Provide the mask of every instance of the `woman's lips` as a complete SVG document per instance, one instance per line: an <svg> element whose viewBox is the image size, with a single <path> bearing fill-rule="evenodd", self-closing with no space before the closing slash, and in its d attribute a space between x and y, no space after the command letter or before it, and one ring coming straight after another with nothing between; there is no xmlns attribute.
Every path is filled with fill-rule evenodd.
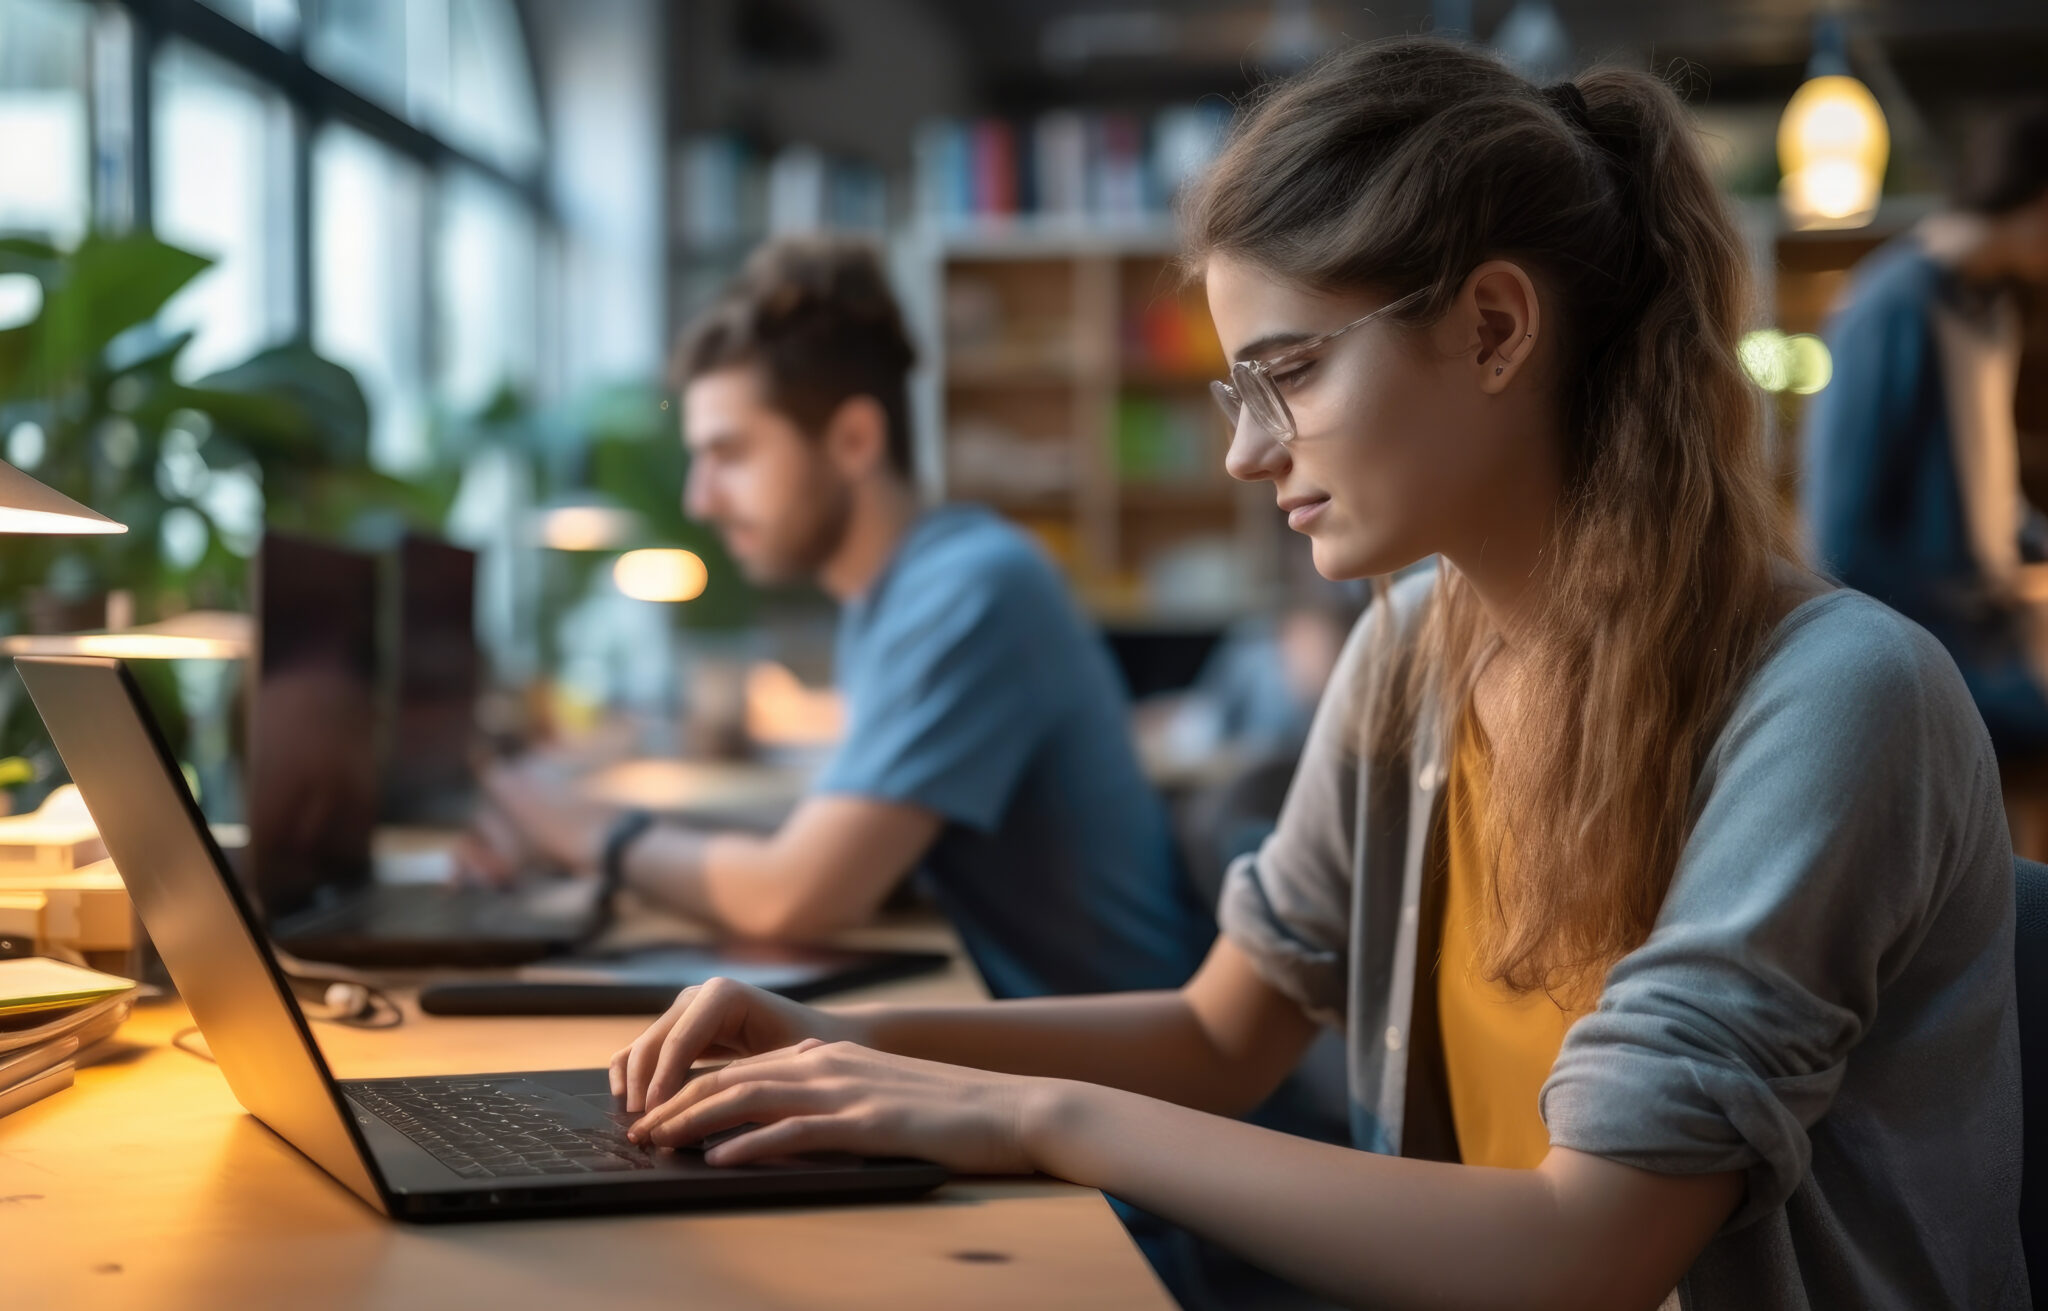
<svg viewBox="0 0 2048 1311"><path fill-rule="evenodd" d="M1287 520L1290 528L1296 531L1306 531L1309 526L1329 504L1327 496L1293 503L1287 507Z"/></svg>

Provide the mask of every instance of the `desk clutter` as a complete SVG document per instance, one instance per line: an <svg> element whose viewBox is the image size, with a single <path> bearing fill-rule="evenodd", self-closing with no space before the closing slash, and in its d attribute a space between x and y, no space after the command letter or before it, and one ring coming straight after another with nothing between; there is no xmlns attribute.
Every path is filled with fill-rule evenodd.
<svg viewBox="0 0 2048 1311"><path fill-rule="evenodd" d="M75 786L58 787L33 814L0 817L0 958L39 953L66 955L108 968L123 969L136 942L133 913L128 895Z"/></svg>
<svg viewBox="0 0 2048 1311"><path fill-rule="evenodd" d="M79 1061L113 1033L132 1011L137 986L131 981L51 959L32 957L0 961L0 1118L70 1086Z"/></svg>

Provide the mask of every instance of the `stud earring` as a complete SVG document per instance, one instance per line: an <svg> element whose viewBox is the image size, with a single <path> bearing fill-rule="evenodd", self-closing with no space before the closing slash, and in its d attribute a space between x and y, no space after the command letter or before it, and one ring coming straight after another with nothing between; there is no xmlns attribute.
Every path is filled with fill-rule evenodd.
<svg viewBox="0 0 2048 1311"><path fill-rule="evenodd" d="M1497 366L1495 371L1497 376L1504 373L1504 366Z"/></svg>

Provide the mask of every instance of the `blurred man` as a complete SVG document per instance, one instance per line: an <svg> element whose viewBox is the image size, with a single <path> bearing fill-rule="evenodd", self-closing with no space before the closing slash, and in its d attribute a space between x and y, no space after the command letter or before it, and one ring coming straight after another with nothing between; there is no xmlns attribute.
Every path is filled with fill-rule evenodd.
<svg viewBox="0 0 2048 1311"><path fill-rule="evenodd" d="M537 778L514 772L493 778L489 790L505 823L479 826L496 840L480 859L510 863L533 851L745 938L813 939L866 920L905 874L920 867L996 997L1178 987L1201 961L1214 929L1177 866L1163 805L1142 776L1128 734L1126 697L1108 655L1045 558L1017 531L978 507L920 508L912 479L906 379L914 354L876 258L861 246L791 241L765 247L685 339L677 361L690 463L685 510L718 527L733 558L760 584L813 580L842 605L836 672L849 709L847 738L807 798L773 837L705 833L571 804Z"/></svg>
<svg viewBox="0 0 2048 1311"><path fill-rule="evenodd" d="M1886 601L1936 634L1953 653L2006 760L2048 753L2048 641L2048 523L2021 493L2014 404L2021 349L2018 295L2023 289L2048 290L2048 102L1988 122L1964 160L1951 211L1936 215L1865 260L1826 331L1835 373L1810 406L1804 444L1804 508L1818 561L1847 584Z"/></svg>

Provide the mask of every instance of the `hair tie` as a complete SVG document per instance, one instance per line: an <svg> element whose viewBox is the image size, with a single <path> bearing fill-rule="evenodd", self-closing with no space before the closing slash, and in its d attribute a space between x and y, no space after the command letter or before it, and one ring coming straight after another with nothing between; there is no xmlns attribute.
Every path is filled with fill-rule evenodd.
<svg viewBox="0 0 2048 1311"><path fill-rule="evenodd" d="M1596 136L1591 119L1590 109L1583 93L1573 81L1562 81L1542 89L1541 94L1555 109L1589 138Z"/></svg>

